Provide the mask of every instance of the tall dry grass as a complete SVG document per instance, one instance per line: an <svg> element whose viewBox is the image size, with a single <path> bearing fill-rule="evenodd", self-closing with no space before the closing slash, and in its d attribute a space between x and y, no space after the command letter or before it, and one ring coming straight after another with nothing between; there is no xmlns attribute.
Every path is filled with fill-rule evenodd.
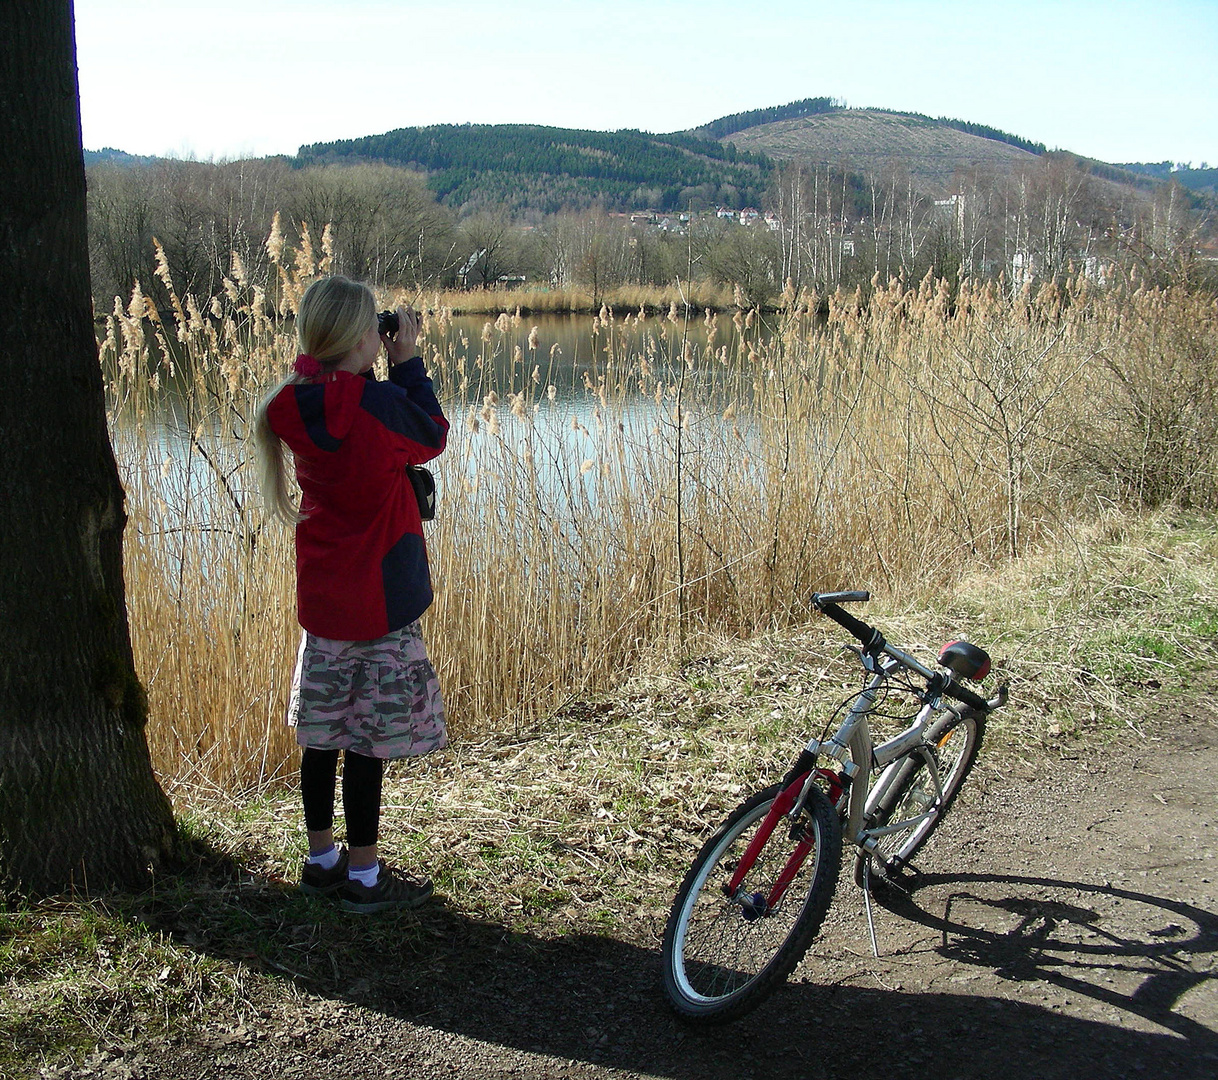
<svg viewBox="0 0 1218 1080"><path fill-rule="evenodd" d="M878 283L866 303L858 293L819 296L787 297L783 316L768 326L755 311L721 315L701 312L698 336L672 303L664 315L605 307L589 319L590 355L576 367L547 347L528 318L502 312L474 339L453 327L451 309L435 305L422 338L425 357L452 425L448 452L437 461L439 512L427 535L437 592L425 628L456 734L521 726L569 697L610 685L650 650L690 648L704 632L745 634L802 620L812 590L852 586L917 597L1039 544L1067 538L1070 519L1098 499L1143 490L1093 449L1113 429L1133 383L1162 394L1146 363L1161 363L1169 328L1209 348L1211 376L1218 323L1212 302L1185 294L1090 295L1085 284L1011 296L992 286L950 288L929 278L916 286ZM246 427L257 397L296 352L290 321L306 282L325 265L307 246L289 266L271 249L279 279L267 292L245 280L239 263L208 310L175 295L172 318L163 321L139 293L109 316L102 350L116 447L128 490L127 583L133 640L152 706L149 737L157 769L169 781L242 790L282 774L294 748L282 722L296 640L291 534L268 520L255 494ZM1180 470L1159 469L1196 496L1214 490L1214 446L1201 454L1192 435L1175 448ZM1160 343L1157 351L1130 347L1142 334ZM1175 453L1168 446L1142 466L1160 466Z"/></svg>
<svg viewBox="0 0 1218 1080"><path fill-rule="evenodd" d="M497 315L505 311L538 315L578 313L595 314L603 304L618 310L645 311L651 313L668 312L672 307L720 310L732 306L736 300L736 294L731 288L708 281L683 281L669 286L639 285L622 285L606 290L598 297L590 290L577 287L549 288L533 286L476 290L425 290L406 298L419 307L435 311L444 310L459 315Z"/></svg>

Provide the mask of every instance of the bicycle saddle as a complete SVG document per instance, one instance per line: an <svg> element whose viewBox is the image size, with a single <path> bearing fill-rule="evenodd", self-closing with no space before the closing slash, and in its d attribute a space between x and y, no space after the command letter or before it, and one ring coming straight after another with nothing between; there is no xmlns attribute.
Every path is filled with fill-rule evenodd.
<svg viewBox="0 0 1218 1080"><path fill-rule="evenodd" d="M978 646L965 641L954 641L945 645L939 655L939 662L950 670L956 675L976 681L983 680L990 671L991 660L988 654Z"/></svg>

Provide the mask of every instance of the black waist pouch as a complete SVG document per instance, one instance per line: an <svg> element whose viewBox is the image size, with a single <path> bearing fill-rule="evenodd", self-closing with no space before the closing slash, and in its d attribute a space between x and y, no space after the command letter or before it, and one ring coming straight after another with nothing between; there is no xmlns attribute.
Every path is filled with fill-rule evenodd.
<svg viewBox="0 0 1218 1080"><path fill-rule="evenodd" d="M435 482L432 472L423 467L409 464L406 468L406 473L414 490L420 514L421 520L428 521L433 520L435 516L436 493Z"/></svg>

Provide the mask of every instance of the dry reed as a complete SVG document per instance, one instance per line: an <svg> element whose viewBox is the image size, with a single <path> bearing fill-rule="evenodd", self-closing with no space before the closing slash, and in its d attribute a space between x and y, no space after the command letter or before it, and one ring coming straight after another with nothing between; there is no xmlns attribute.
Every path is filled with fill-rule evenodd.
<svg viewBox="0 0 1218 1080"><path fill-rule="evenodd" d="M800 622L813 589L867 587L915 601L968 571L994 565L1063 528L1080 499L1079 423L1101 424L1114 369L1132 323L1199 317L1186 296L1089 297L1085 284L1011 296L992 286L964 284L957 294L930 278L915 286L877 282L872 295L789 296L775 325L740 310L729 336L722 315L699 309L700 335L691 335L684 304L604 306L590 319L591 356L576 366L547 347L513 303L472 339L455 328L445 298L433 297L423 339L427 364L453 424L448 452L436 462L441 508L427 535L437 594L424 626L457 735L516 728L620 677L648 650L679 650L706 634L746 634ZM157 769L170 782L243 791L282 774L293 747L282 722L296 637L290 533L268 521L253 491L246 424L257 396L295 354L290 320L308 277L322 269L308 246L287 266L272 246L277 282L265 290L244 279L239 263L205 314L191 298L172 297L173 318L164 322L139 292L109 318L102 349L115 441L129 494L128 591L133 640L151 703L150 741ZM1192 473L1214 479L1213 447ZM1198 332L1218 339L1212 303Z"/></svg>
<svg viewBox="0 0 1218 1080"><path fill-rule="evenodd" d="M679 308L725 310L735 303L734 293L730 288L707 281L683 281L671 286L623 285L606 290L597 297L591 291L577 287L555 288L528 286L514 289L456 290L423 291L408 298L418 306L433 310L445 310L458 315L479 314L496 316L504 311L540 315L548 314L597 313L603 304L618 310L645 311L650 314L667 312L675 305Z"/></svg>

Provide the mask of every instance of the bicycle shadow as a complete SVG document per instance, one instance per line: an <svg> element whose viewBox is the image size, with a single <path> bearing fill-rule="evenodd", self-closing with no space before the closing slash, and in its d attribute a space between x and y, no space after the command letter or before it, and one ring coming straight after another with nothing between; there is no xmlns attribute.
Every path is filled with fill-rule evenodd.
<svg viewBox="0 0 1218 1080"><path fill-rule="evenodd" d="M1041 877L984 873L919 873L913 878L909 894L889 889L876 894L877 901L897 916L939 932L938 954L957 963L992 969L998 977L1014 982L1041 981L1087 997L1106 1006L1176 1032L1180 1037L1205 1043L1215 1039L1215 1032L1175 1010L1187 993L1209 984L1218 992L1214 961L1218 948L1218 914L1186 902L1114 886ZM1123 937L1104 928L1111 918L1079 901L1085 896L1124 908L1124 922L1137 924L1138 933ZM1123 994L1095 981L1118 973L1124 982L1140 979L1132 994ZM1073 903L1043 895L1052 892L1076 894Z"/></svg>
<svg viewBox="0 0 1218 1080"><path fill-rule="evenodd" d="M831 984L818 977L818 942L793 982L734 1025L708 1029L688 1028L667 1009L659 982L658 925L642 920L632 942L606 935L521 933L438 901L419 911L358 920L336 916L327 901L302 898L283 883L245 878L240 903L251 913L253 933L282 935L278 957L291 941L301 945L296 968L272 964L263 971L294 986L302 999L336 1004L353 1030L375 1029L384 1067L370 1068L363 1039L353 1034L310 1065L309 1077L433 1075L422 1067L439 1031L450 1056L441 1070L456 1076L492 1076L531 1071L540 1077L620 1074L662 1077L798 1080L846 1075L985 1077L1023 1074L1040 1078L1125 1077L1143 1070L1171 1070L1174 1077L1212 1079L1218 1072L1218 1040L1212 1030L1172 1009L1199 974L1185 969L1185 954L1210 967L1218 938L1218 917L1191 905L1126 890L1039 878L981 875L924 875L912 896L887 905L900 916L939 931L941 954L958 964L990 968L1015 981L1055 980L1112 1008L1110 1019L1084 1019L1024 1001L954 993L919 993L857 985L869 968ZM1081 890L1169 914L1184 934L1166 929L1148 942L1105 937L1085 947L1069 946L1079 959L1063 958L1053 935L1061 926L1096 928L1098 916L1090 907L1028 899L1029 892L1044 888ZM226 918L227 937L200 936L199 911L173 909L156 920L167 934L204 953L250 955ZM1095 956L1145 968L1147 977L1130 996L1100 990L1069 972ZM242 1047L201 1046L198 1065L221 1063L247 1075L275 1064L278 1052L270 1039ZM987 929L982 919L963 918L964 907L977 903L1021 926L1019 933ZM945 887L954 891L942 917L918 900ZM1125 1020L1136 1015L1157 1030L1132 1030Z"/></svg>

